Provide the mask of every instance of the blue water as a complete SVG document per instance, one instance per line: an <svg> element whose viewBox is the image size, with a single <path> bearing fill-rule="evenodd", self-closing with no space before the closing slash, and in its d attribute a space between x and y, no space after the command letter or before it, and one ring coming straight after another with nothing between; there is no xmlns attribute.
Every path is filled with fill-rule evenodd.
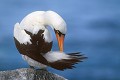
<svg viewBox="0 0 120 80"><path fill-rule="evenodd" d="M9 70L19 68L28 67L27 63L22 59L15 46L13 38L13 31L14 25L16 22L20 22L24 16L33 11L40 10L51 10L55 11L61 15L65 20L67 24L68 30L65 41L65 52L75 52L80 51L88 57L88 59L81 63L75 66L78 67L72 70L60 71L53 69L49 68L49 71L56 73L69 79L70 80L120 80L120 1L118 0L58 0L27 0L0 0L0 70ZM54 44L53 45L53 50L58 50L57 45L57 44L54 33L52 33L53 37Z"/></svg>

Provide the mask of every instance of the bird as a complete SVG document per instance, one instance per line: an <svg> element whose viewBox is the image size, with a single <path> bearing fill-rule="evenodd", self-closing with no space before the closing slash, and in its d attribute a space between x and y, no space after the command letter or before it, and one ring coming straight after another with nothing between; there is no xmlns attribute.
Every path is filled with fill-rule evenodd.
<svg viewBox="0 0 120 80"><path fill-rule="evenodd" d="M28 64L31 68L33 68L37 67L41 69L46 69L47 67L51 67L55 69L63 71L63 70L68 69L72 69L76 67L73 65L80 63L78 62L82 62L86 57L82 54L79 52L69 53L65 53L64 50L64 39L67 31L67 27L66 23L60 15L53 11L49 11L51 10L47 11L36 11L32 12L23 18L23 20L19 23L18 21L14 26L14 39L16 47L19 52L22 56L22 57ZM60 51L53 51L51 50L52 48L53 41L51 37L51 35L48 29L48 27L51 27L55 33L58 42L59 50Z"/></svg>

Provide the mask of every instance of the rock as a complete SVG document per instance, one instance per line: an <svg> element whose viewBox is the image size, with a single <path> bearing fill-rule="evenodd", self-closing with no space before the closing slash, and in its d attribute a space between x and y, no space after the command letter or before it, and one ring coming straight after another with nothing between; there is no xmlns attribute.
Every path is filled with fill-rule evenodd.
<svg viewBox="0 0 120 80"><path fill-rule="evenodd" d="M6 71L0 71L0 80L68 80L56 74L54 74L50 72L49 72L46 70L37 70L30 68L23 68L14 70Z"/></svg>

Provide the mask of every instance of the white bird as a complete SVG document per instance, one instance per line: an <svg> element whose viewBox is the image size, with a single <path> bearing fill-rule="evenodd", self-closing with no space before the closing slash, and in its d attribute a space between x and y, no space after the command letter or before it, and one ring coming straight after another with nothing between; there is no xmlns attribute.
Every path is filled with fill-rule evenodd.
<svg viewBox="0 0 120 80"><path fill-rule="evenodd" d="M67 29L65 21L63 20L61 16L59 16L56 12L52 11L36 11L27 15L20 23L16 23L14 27L14 38L16 46L18 50L21 54L24 60L28 62L28 64L32 67L46 68L48 66L59 70L70 69L74 68L74 64L75 64L82 61L82 60L86 58L82 55L78 53L73 53L67 54L63 52L64 40L64 39ZM51 51L52 45L52 39L49 30L47 28L48 26L52 27L55 33L57 38L60 51Z"/></svg>

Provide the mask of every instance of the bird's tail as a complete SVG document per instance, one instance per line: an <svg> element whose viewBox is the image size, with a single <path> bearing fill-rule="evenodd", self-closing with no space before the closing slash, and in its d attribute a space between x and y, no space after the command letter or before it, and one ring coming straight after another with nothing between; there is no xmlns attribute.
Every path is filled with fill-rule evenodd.
<svg viewBox="0 0 120 80"><path fill-rule="evenodd" d="M77 62L82 62L83 60L87 58L88 57L84 57L84 55L80 54L80 52L66 54L62 52L53 52L45 54L48 55L44 57L48 60L49 64L49 66L51 66L53 68L60 70L71 69L76 67L73 65L79 63Z"/></svg>

